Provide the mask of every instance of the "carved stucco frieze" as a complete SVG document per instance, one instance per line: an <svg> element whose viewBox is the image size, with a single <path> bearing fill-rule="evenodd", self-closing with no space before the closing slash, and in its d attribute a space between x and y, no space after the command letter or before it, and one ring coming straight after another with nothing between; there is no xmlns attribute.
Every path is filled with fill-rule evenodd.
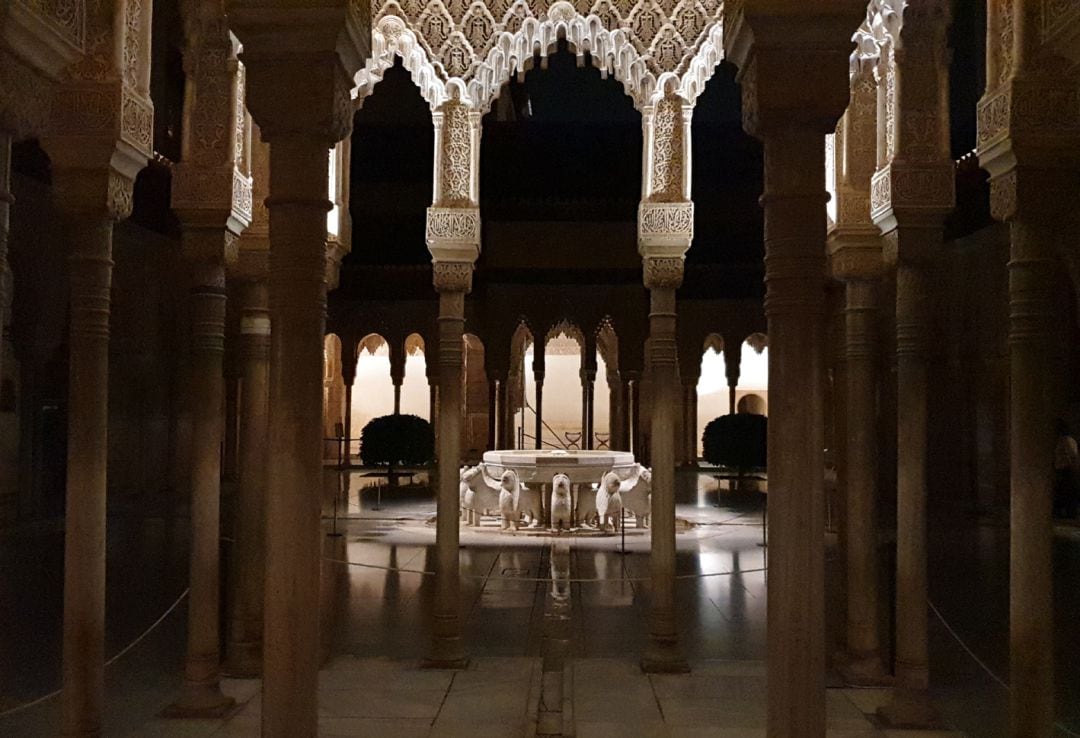
<svg viewBox="0 0 1080 738"><path fill-rule="evenodd" d="M0 126L14 134L16 138L37 135L44 131L48 123L51 101L50 89L53 84L39 73L26 65L13 55L0 48Z"/></svg>
<svg viewBox="0 0 1080 738"><path fill-rule="evenodd" d="M457 1L381 0L377 3L370 61L357 77L358 98L365 97L399 55L431 107L436 110L457 88L463 101L481 111L488 109L508 78L531 67L535 53L544 58L555 49L559 38L564 36L581 59L587 53L603 75L613 74L640 108L649 103L666 78L676 80L681 95L690 102L697 98L723 56L721 4L718 0L682 0L678 2L647 0L560 0L554 3L517 0Z"/></svg>
<svg viewBox="0 0 1080 738"><path fill-rule="evenodd" d="M50 118L42 141L52 160L59 189L67 189L65 206L75 212L104 212L113 218L124 218L131 213L133 181L152 153L153 108L149 96L149 13L144 11L143 0L130 0L121 4L97 1L86 6L85 53L67 72L67 80L57 85L50 98Z"/></svg>
<svg viewBox="0 0 1080 738"><path fill-rule="evenodd" d="M14 5L23 7L47 22L52 29L66 41L74 47L81 50L84 46L86 38L86 0L12 0Z"/></svg>
<svg viewBox="0 0 1080 738"><path fill-rule="evenodd" d="M454 292L467 293L471 291L472 286L473 264L469 262L456 262L434 261L433 266L433 282L435 289L439 292Z"/></svg>
<svg viewBox="0 0 1080 738"><path fill-rule="evenodd" d="M1043 137L1047 139L1062 135L1075 135L1080 132L1080 92L1074 79L1041 79L1036 83L1019 82L1004 85L995 93L983 99L978 106L978 144L980 149L986 149L1011 136Z"/></svg>
<svg viewBox="0 0 1080 738"><path fill-rule="evenodd" d="M945 162L938 165L917 165L889 166L880 170L874 175L871 188L871 214L876 220L890 210L920 211L946 213L954 206L955 194L955 174L951 163Z"/></svg>
<svg viewBox="0 0 1080 738"><path fill-rule="evenodd" d="M442 207L467 207L473 204L473 182L476 175L474 169L478 161L474 147L474 142L478 137L474 135L475 117L461 101L453 100L446 103L442 109L440 160L440 188L438 204Z"/></svg>
<svg viewBox="0 0 1080 738"><path fill-rule="evenodd" d="M183 223L220 226L235 236L252 221L252 186L246 157L247 117L244 105L244 70L236 58L222 8L211 4L185 5L185 27L189 46L185 51L186 95L183 158L173 172L172 205Z"/></svg>
<svg viewBox="0 0 1080 738"><path fill-rule="evenodd" d="M650 116L651 132L651 148L648 159L650 166L648 188L648 201L653 202L679 202L687 199L687 170L685 161L688 127L682 99L672 93L665 96L658 101Z"/></svg>
<svg viewBox="0 0 1080 738"><path fill-rule="evenodd" d="M638 235L639 251L644 255L655 254L683 256L693 239L694 213L694 204L690 202L659 203L653 202L643 202L639 204L638 221Z"/></svg>

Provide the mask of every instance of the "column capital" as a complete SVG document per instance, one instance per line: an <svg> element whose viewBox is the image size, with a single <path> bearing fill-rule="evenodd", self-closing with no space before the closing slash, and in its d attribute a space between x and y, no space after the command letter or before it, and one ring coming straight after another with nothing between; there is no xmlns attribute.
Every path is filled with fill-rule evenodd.
<svg viewBox="0 0 1080 738"><path fill-rule="evenodd" d="M684 258L680 256L676 257L647 257L643 261L643 279L645 287L650 290L664 289L673 290L678 289L682 283L684 271Z"/></svg>
<svg viewBox="0 0 1080 738"><path fill-rule="evenodd" d="M833 279L844 281L876 280L881 278L884 268L881 232L876 226L861 226L834 229L827 240L829 272Z"/></svg>
<svg viewBox="0 0 1080 738"><path fill-rule="evenodd" d="M738 66L743 96L743 119L746 130L758 138L785 127L807 128L824 134L831 133L848 103L850 40L866 13L866 3L859 0L819 0L807 11L802 3L779 3L774 0L737 0L724 5L724 44L727 58Z"/></svg>
<svg viewBox="0 0 1080 738"><path fill-rule="evenodd" d="M978 152L981 166L991 175L991 209L995 219L1008 220L1015 216L1018 203L1023 199L1022 184L1025 177L1017 171L1074 172L1080 167L1080 79L1061 70L1052 75L1041 70L1037 74L1022 78L1012 77L980 101L978 112ZM1039 198L1030 198L1031 205L1036 206ZM1044 188L1044 193L1050 196L1049 188Z"/></svg>
<svg viewBox="0 0 1080 738"><path fill-rule="evenodd" d="M433 284L438 293L449 293L453 292L465 294L470 293L472 286L472 278L474 266L471 262L455 261L450 262L444 261L436 261L433 265Z"/></svg>
<svg viewBox="0 0 1080 738"><path fill-rule="evenodd" d="M301 135L318 139L329 147L346 137L351 130L354 107L351 97L354 77L370 53L370 5L362 0L321 0L316 4L306 2L304 7L286 7L276 0L228 0L227 7L230 27L243 44L242 62L246 65L249 84L248 107L261 128L264 141L273 142L281 137ZM289 90L288 96L280 95L281 90Z"/></svg>

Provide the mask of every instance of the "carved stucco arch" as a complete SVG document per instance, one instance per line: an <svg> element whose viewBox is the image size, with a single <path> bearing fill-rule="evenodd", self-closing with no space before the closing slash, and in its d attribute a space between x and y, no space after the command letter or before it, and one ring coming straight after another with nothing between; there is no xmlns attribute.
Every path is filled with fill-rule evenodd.
<svg viewBox="0 0 1080 738"><path fill-rule="evenodd" d="M694 103L723 57L722 5L715 3L711 18L699 0L685 0L677 4L672 13L691 12L704 23L697 38L687 42L669 18L650 39L651 45L643 53L640 40L627 27L609 28L613 15L606 20L594 13L582 14L567 0L560 0L534 16L524 0L513 2L497 23L484 2L471 2L462 22L484 12L494 31L483 49L476 51L448 13L434 26L441 30L452 28L435 52L418 27L444 6L441 2L421 4L410 13L407 0L389 0L382 7L372 29L372 54L364 68L356 74L354 95L360 106L398 56L433 111L455 97L474 110L487 112L511 76L530 70L537 56L543 59L556 50L559 40L565 39L571 51L581 58L588 52L594 66L618 79L638 110L657 102L665 90L675 90L689 105ZM661 10L650 0L640 0L626 15L629 20L644 6L651 12ZM446 64L448 47L453 52L452 59L467 59L463 69ZM611 3L599 0L592 7L614 13ZM683 49L677 59L668 49Z"/></svg>

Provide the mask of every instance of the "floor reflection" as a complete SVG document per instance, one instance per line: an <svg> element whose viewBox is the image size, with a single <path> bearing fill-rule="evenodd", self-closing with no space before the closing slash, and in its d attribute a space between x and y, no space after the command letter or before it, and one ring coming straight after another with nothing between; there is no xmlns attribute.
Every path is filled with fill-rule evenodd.
<svg viewBox="0 0 1080 738"><path fill-rule="evenodd" d="M541 657L551 652L551 612L566 614L557 639L574 659L634 659L644 649L648 603L648 531L628 526L625 540L616 534L560 538L554 551L551 537L499 532L494 522L481 529L461 529L461 620L468 652L478 658ZM310 613L321 620L324 655L416 659L426 656L434 594L434 501L422 478L387 488L382 477L327 472L322 489L326 513L321 602ZM734 491L707 475L681 474L678 479L677 593L681 644L691 660L761 660L765 658L766 584L760 492ZM59 687L63 541L59 526L7 531L0 543L0 710L39 697ZM934 508L930 520L930 580L932 601L958 637L996 674L1008 680L1008 531L1004 525L980 520L952 508ZM111 656L139 636L187 587L187 519L157 512L150 518L128 514L110 517L108 550L107 653ZM182 607L109 672L109 734L124 734L123 727L165 705L180 682L186 611ZM932 690L948 722L974 736L999 736L1006 726L1007 694L967 654L941 622L931 618ZM1080 730L1080 630L1075 623L1080 606L1080 528L1059 525L1054 542L1057 706L1060 717L1072 731ZM0 720L0 735L53 734L58 702L54 699L33 716ZM882 543L883 594L892 591L890 543ZM836 624L842 601L831 587L830 618Z"/></svg>

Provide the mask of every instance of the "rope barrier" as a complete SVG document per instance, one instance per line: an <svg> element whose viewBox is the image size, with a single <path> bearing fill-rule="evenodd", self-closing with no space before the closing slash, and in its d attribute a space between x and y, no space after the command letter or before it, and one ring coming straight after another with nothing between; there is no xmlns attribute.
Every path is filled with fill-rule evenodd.
<svg viewBox="0 0 1080 738"><path fill-rule="evenodd" d="M185 589L166 611L139 636L111 658L105 662L104 667L106 668L111 666L149 636L181 603L188 596L190 589ZM5 718L24 711L57 697L62 693L62 688L54 691L27 703L22 704L0 713L0 718Z"/></svg>
<svg viewBox="0 0 1080 738"><path fill-rule="evenodd" d="M987 675L1007 692L1011 692L1011 686L999 676L983 661L975 653L944 618L933 602L928 599L928 604L931 610L952 637L960 646ZM1071 730L1060 722L1054 722L1054 728L1068 736L1080 738L1080 734Z"/></svg>
<svg viewBox="0 0 1080 738"><path fill-rule="evenodd" d="M550 577L499 577L498 581L530 582L535 583L558 581L560 583L597 583L606 582L615 583L651 581L651 577L625 577L561 578L557 579ZM425 576L435 576L436 572L432 571L411 569L324 557L323 560L332 563L391 572L413 574ZM700 579L715 577L767 572L765 567L735 571L728 571L692 574L676 575L673 579L680 580ZM460 578L469 579L486 580L492 578L487 575L465 575Z"/></svg>

